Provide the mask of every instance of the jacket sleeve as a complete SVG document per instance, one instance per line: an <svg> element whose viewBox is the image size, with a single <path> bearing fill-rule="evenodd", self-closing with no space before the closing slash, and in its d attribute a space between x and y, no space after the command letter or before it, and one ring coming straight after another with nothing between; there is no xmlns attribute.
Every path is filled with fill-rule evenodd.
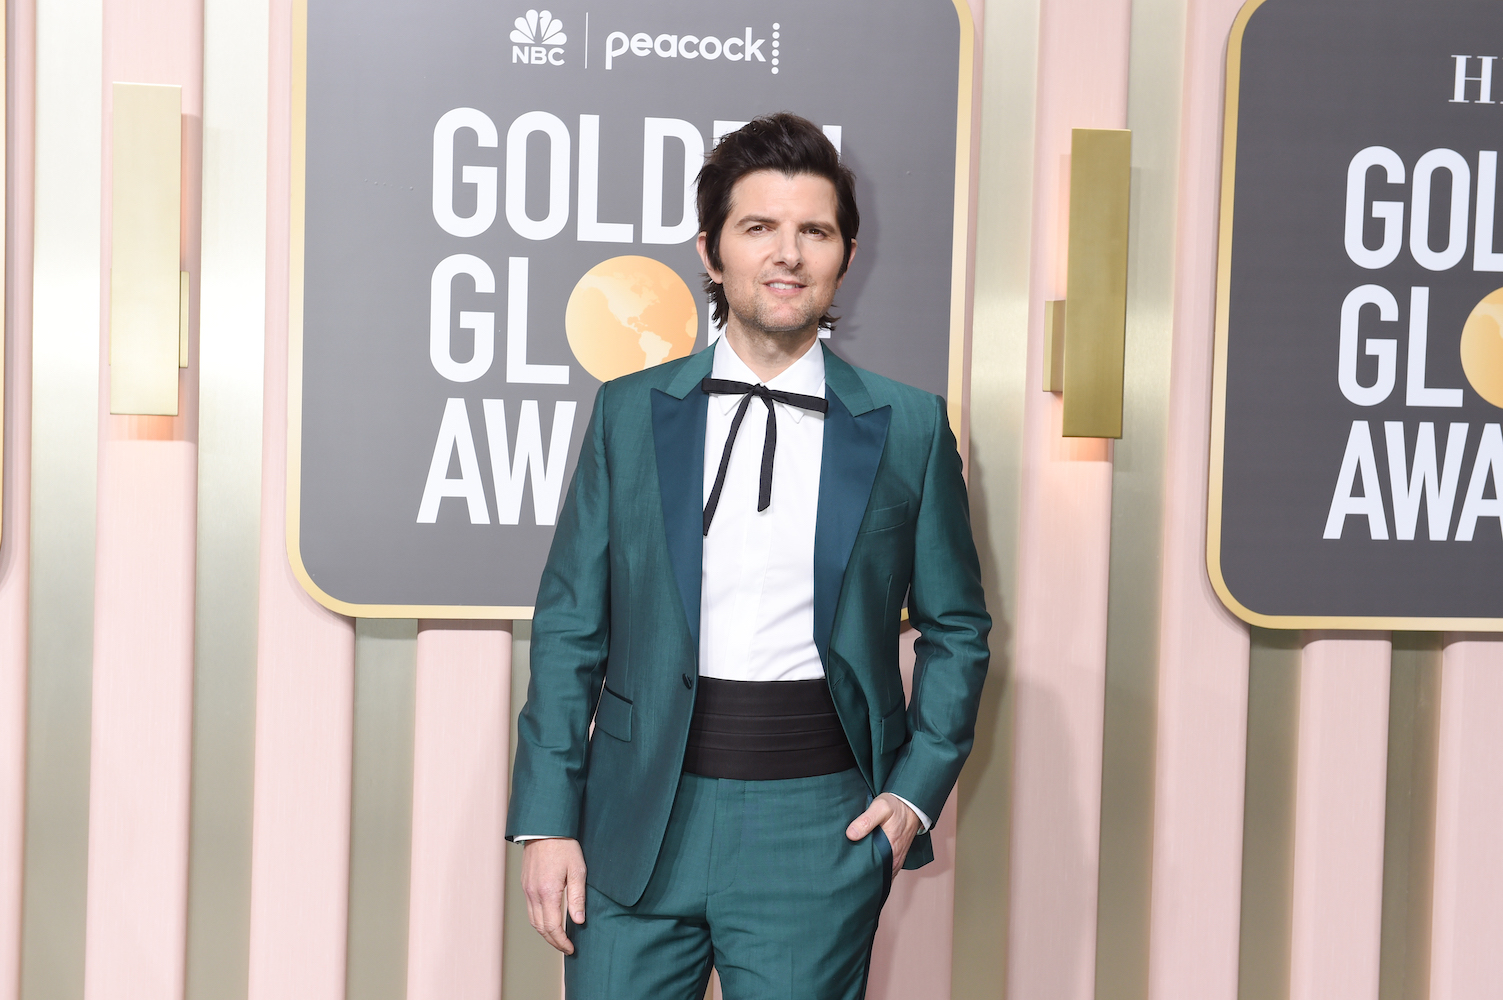
<svg viewBox="0 0 1503 1000"><path fill-rule="evenodd" d="M986 610L978 557L971 532L968 499L955 440L948 424L943 400L935 398L934 430L915 530L915 558L909 598L909 617L917 632L911 699L906 713L911 737L901 749L884 789L918 806L931 819L938 817L971 749L981 690L989 664L988 636L992 621Z"/></svg>
<svg viewBox="0 0 1503 1000"><path fill-rule="evenodd" d="M609 384L598 391L579 457L541 579L533 623L528 694L518 722L518 735L506 828L507 839L520 835L577 837L590 723L601 692L609 643L610 587L609 517L610 481L605 449L604 410Z"/></svg>

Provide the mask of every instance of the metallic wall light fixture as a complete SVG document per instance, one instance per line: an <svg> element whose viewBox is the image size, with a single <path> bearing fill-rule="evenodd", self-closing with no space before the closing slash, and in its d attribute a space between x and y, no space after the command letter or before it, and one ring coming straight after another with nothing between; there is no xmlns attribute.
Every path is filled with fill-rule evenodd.
<svg viewBox="0 0 1503 1000"><path fill-rule="evenodd" d="M1043 363L1043 389L1047 392L1062 392L1064 388L1064 336L1065 300L1048 300L1045 304L1045 343Z"/></svg>
<svg viewBox="0 0 1503 1000"><path fill-rule="evenodd" d="M181 87L175 86L117 83L113 83L112 242L110 326L111 413L119 414L177 415L178 411L178 370L186 364L186 306L187 274L181 271Z"/></svg>
<svg viewBox="0 0 1503 1000"><path fill-rule="evenodd" d="M1131 148L1131 131L1110 129L1073 129L1072 133L1067 278L1068 297L1064 302L1047 302L1044 389L1063 393L1063 436L1121 438L1122 430Z"/></svg>
<svg viewBox="0 0 1503 1000"><path fill-rule="evenodd" d="M178 368L188 368L189 336L189 330L190 276L188 271L180 271L178 313Z"/></svg>

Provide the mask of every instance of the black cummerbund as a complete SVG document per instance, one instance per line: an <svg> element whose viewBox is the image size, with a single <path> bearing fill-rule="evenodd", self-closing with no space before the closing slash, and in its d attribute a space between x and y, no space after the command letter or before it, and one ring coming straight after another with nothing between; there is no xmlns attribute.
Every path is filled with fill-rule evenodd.
<svg viewBox="0 0 1503 1000"><path fill-rule="evenodd" d="M685 772L701 776L745 780L774 780L832 774L857 766L842 728L825 679L763 682L735 681L700 676L683 768Z"/></svg>

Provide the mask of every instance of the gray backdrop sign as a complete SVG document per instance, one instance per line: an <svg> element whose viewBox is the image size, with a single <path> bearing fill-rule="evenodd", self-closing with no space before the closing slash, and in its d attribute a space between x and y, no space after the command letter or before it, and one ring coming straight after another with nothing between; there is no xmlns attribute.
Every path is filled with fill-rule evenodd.
<svg viewBox="0 0 1503 1000"><path fill-rule="evenodd" d="M803 3L561 0L544 9L487 0L429 0L423 3L311 0L306 14L305 131L300 232L294 191L294 268L301 252L302 300L294 303L288 553L304 587L331 609L362 616L528 616L597 387L605 380L688 354L714 336L699 284L693 178L715 138L760 113L792 109L824 127L858 177L861 252L836 302L842 318L831 345L851 362L948 396L964 266L956 236L968 133L972 33L966 6L946 0L819 0Z"/></svg>
<svg viewBox="0 0 1503 1000"><path fill-rule="evenodd" d="M1503 148L1503 17L1496 3L1419 4L1392 0L1269 0L1243 9L1229 47L1208 555L1211 579L1228 607L1249 622L1274 627L1503 629L1503 251L1498 215L1498 151Z"/></svg>

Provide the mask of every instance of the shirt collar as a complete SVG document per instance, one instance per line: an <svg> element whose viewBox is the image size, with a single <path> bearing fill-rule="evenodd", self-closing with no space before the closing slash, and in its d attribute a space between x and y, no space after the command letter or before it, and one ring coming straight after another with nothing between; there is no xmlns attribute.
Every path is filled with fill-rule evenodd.
<svg viewBox="0 0 1503 1000"><path fill-rule="evenodd" d="M825 362L818 338L804 354L781 373L765 384L768 388L821 398L825 398ZM712 378L738 381L753 384L763 384L734 350L723 334L716 343L712 374ZM729 394L717 394L711 398L718 401L723 414L740 404L743 397ZM784 406L797 423L808 413L800 407Z"/></svg>

